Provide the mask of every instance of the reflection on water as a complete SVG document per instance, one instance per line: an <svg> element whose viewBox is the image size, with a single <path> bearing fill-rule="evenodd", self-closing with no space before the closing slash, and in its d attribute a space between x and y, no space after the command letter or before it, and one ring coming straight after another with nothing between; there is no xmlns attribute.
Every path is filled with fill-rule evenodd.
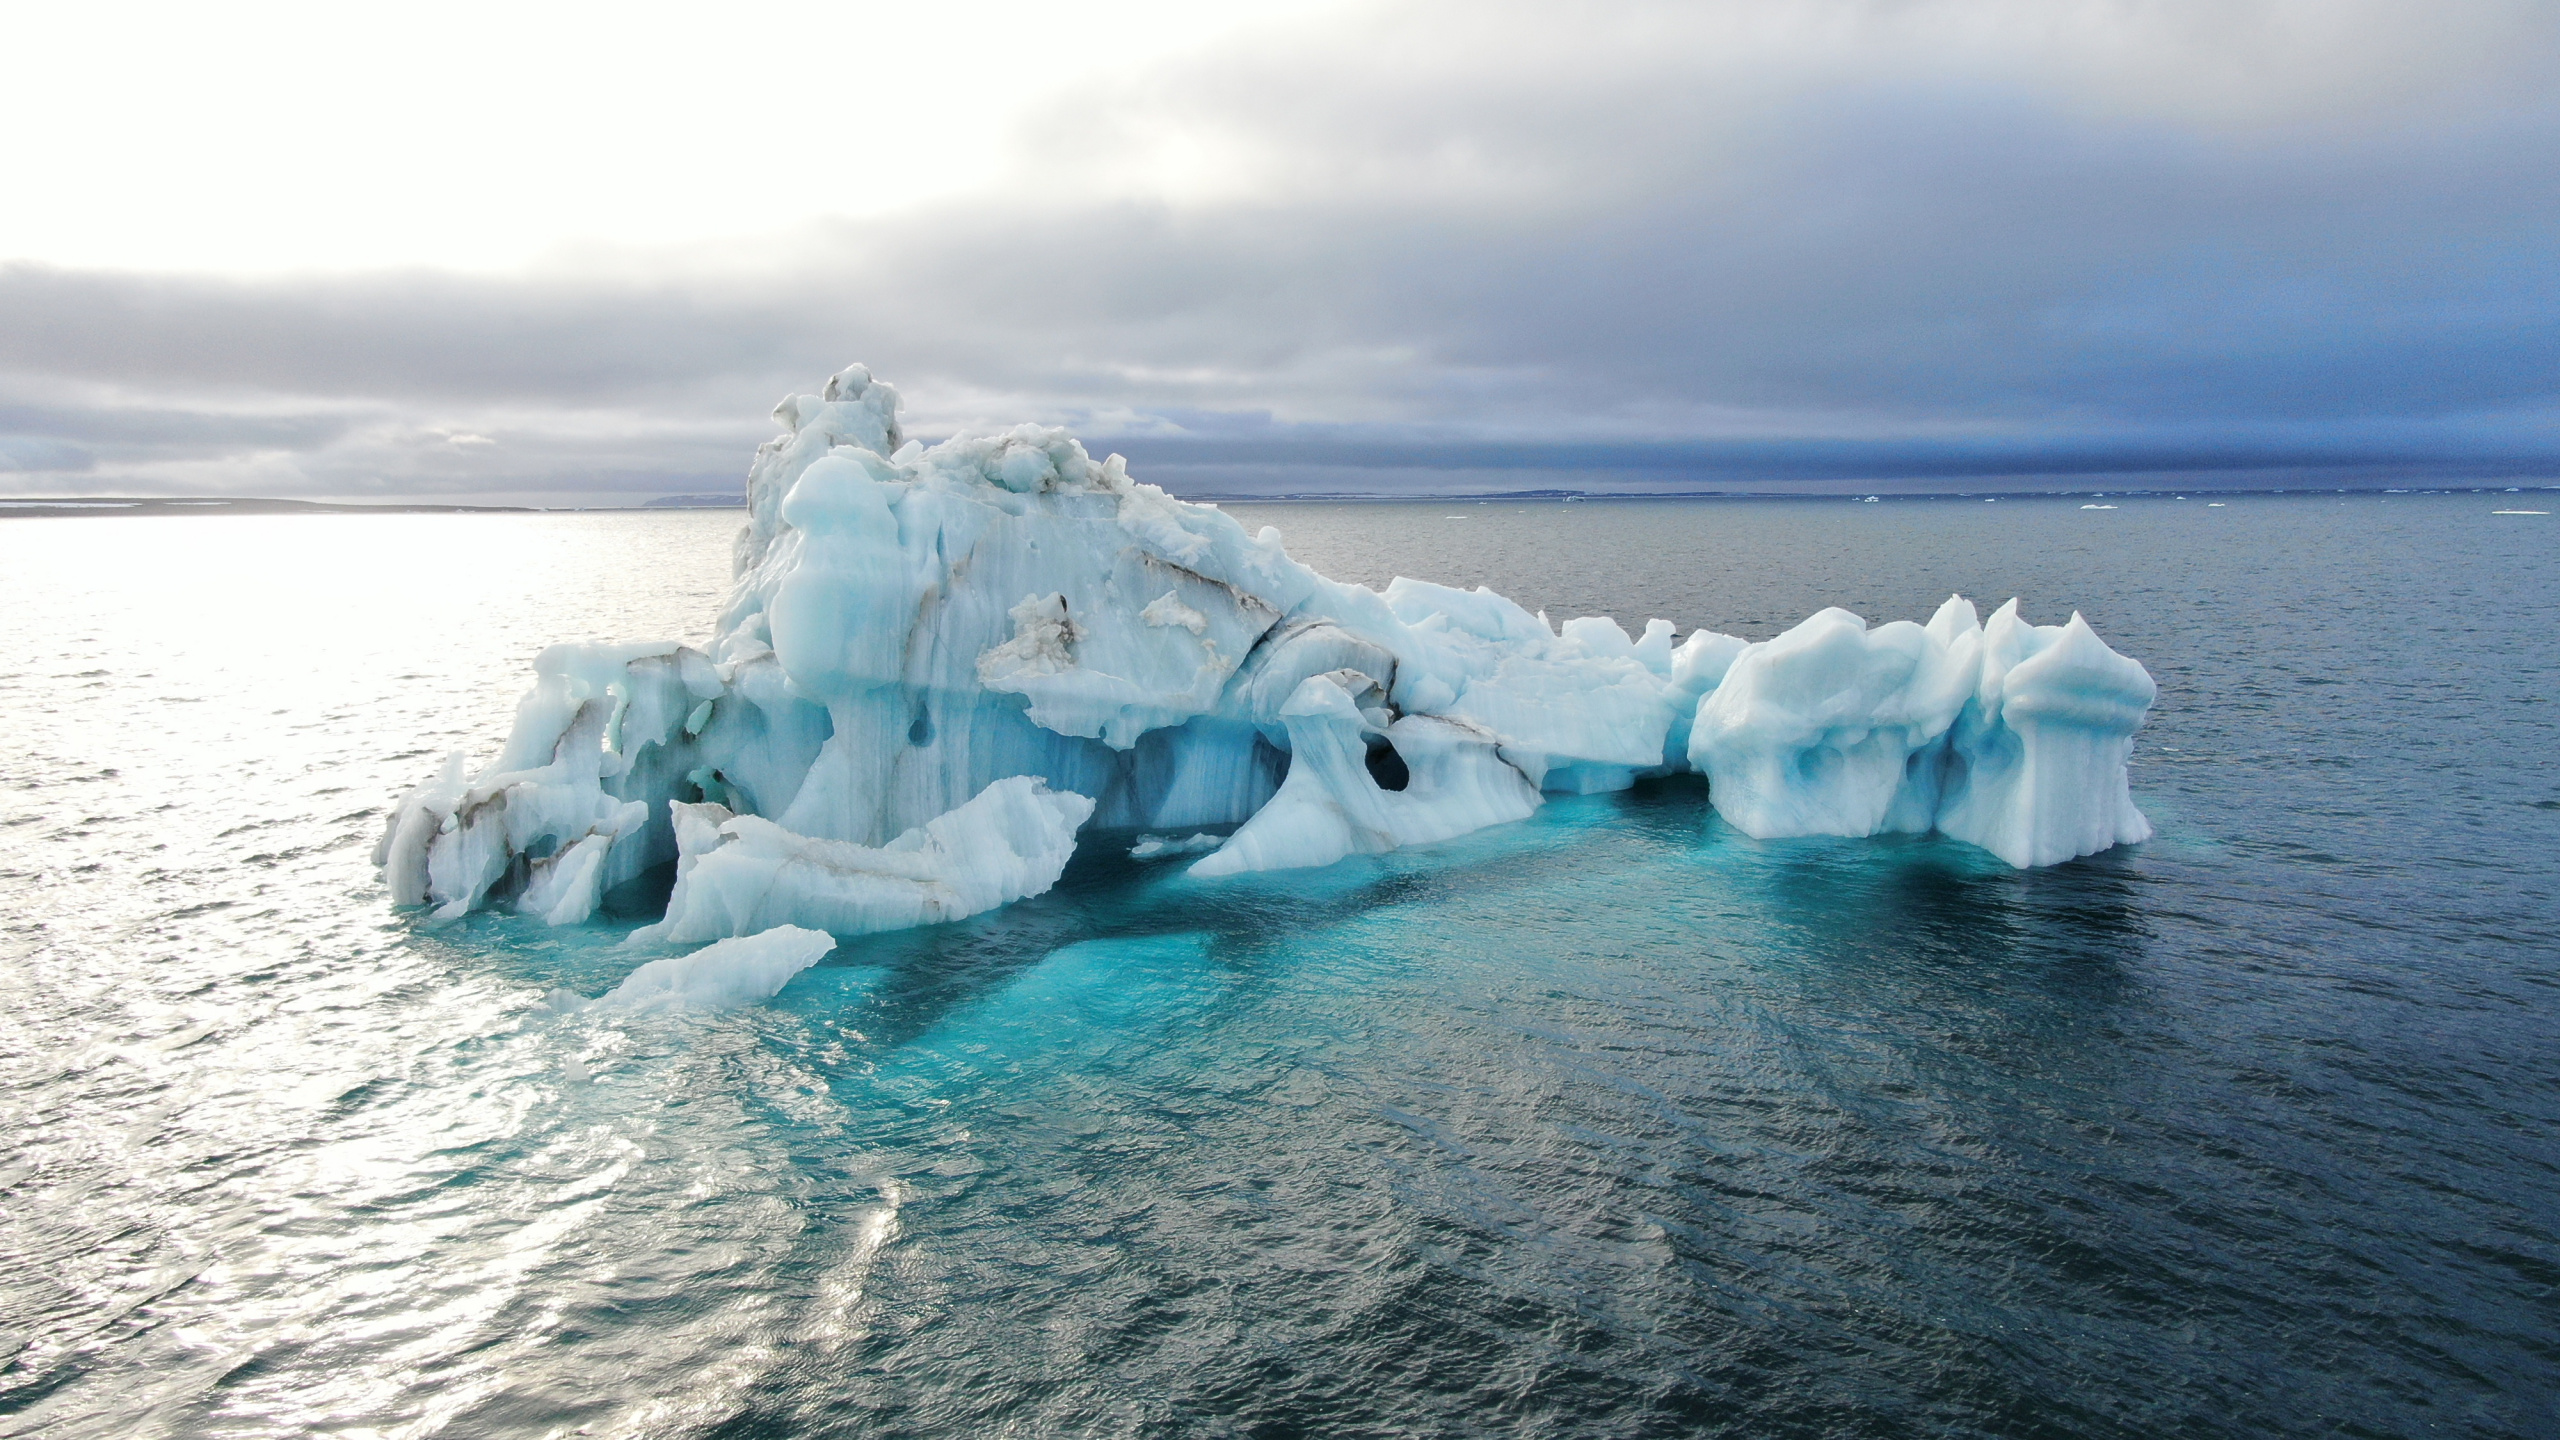
<svg viewBox="0 0 2560 1440"><path fill-rule="evenodd" d="M2028 592L2037 619L2077 606L2164 682L2135 786L2162 832L2150 845L2032 874L1938 839L1751 841L1714 820L1694 779L1576 800L1433 850L1212 884L1091 844L1052 894L968 922L849 943L766 1007L715 1015L590 1013L547 997L602 992L640 960L612 925L560 931L492 915L437 928L389 911L364 862L384 804L449 746L492 747L534 650L556 639L696 634L715 608L732 516L231 518L0 523L0 597L28 640L0 687L14 747L1 755L0 1434L55 1436L365 1434L2043 1434L2534 1433L2553 1402L2555 929L2550 635L2534 622L2552 559L2449 499L2123 508L1740 505L1484 509L1458 527L1436 506L1272 509L1301 558L1369 580L1376 556L1425 554L1534 603L1766 630L1829 599L1921 615L1948 589ZM2409 617L2421 589L2462 618Z"/></svg>

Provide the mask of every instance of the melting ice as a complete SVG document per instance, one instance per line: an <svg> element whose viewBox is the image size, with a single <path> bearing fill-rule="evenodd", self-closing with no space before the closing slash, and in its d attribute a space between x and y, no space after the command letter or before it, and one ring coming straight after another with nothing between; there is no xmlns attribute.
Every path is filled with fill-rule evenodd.
<svg viewBox="0 0 2560 1440"><path fill-rule="evenodd" d="M614 989L594 1002L597 1007L643 1009L687 1007L717 1008L755 1003L775 996L790 978L824 958L834 947L835 939L825 932L782 924L752 935L724 939L684 955L666 957L643 964Z"/></svg>
<svg viewBox="0 0 2560 1440"><path fill-rule="evenodd" d="M449 917L499 904L563 925L587 920L607 891L673 863L666 916L634 938L700 943L795 926L841 936L962 918L1049 888L1087 827L1153 832L1137 849L1206 877L1310 865L1449 838L1530 815L1545 794L1616 790L1648 775L1701 771L1718 814L1754 837L1937 831L2033 867L2148 837L2125 778L2133 738L2156 693L2143 666L2110 650L2076 614L2063 626L2028 625L2013 599L1985 621L1959 596L1922 623L1869 624L1836 608L1760 644L1652 619L1633 637L1607 616L1551 623L1498 595L1397 578L1383 592L1331 580L1290 559L1280 536L1131 480L1119 455L1095 462L1065 430L1028 424L924 447L901 435L897 392L856 365L775 410L784 430L753 461L732 590L711 645L559 645L542 652L503 751L476 771L460 755L397 804L376 856L396 899ZM773 949L779 986L816 940L794 934ZM691 989L708 971L657 976L648 988Z"/></svg>

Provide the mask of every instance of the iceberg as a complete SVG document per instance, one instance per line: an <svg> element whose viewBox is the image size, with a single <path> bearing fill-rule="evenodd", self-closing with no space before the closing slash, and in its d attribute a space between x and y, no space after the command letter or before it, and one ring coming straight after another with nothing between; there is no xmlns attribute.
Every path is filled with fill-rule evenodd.
<svg viewBox="0 0 2560 1440"><path fill-rule="evenodd" d="M2030 626L2013 598L1984 625L1970 602L1951 596L1926 626L1898 621L1871 629L1851 611L1829 608L1769 641L1743 647L1697 710L1688 744L1691 764L1710 779L1710 803L1731 825L1757 837L1937 832L1981 846L2020 868L2052 864L2150 837L2150 826L2131 800L2127 778L2133 736L2157 694L2143 666L2108 649L2076 612L2064 626Z"/></svg>
<svg viewBox="0 0 2560 1440"><path fill-rule="evenodd" d="M559 645L543 651L500 755L476 769L460 755L395 805L374 858L394 899L450 918L491 906L574 925L643 878L674 876L664 915L635 940L715 942L796 925L838 936L962 918L1051 888L1086 830L1139 833L1138 859L1184 859L1199 878L1303 866L1443 840L1531 815L1548 795L1617 791L1645 777L1697 771L1724 822L1753 837L1937 831L2031 867L2147 837L2125 782L2132 741L2156 693L2142 666L2108 649L2076 614L2065 626L2029 626L2011 601L1987 621L1955 597L1926 624L1867 622L1836 608L1762 643L1652 619L1634 636L1608 616L1553 622L1499 595L1398 577L1382 591L1334 581L1289 557L1281 536L1131 479L1119 455L1096 461L1063 429L1026 424L923 445L902 433L897 392L857 364L775 409L783 432L756 453L730 590L710 644Z"/></svg>

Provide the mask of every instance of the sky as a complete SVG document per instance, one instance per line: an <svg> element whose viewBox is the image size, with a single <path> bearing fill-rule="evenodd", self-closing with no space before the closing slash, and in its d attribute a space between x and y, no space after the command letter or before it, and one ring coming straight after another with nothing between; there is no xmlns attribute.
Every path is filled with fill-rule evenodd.
<svg viewBox="0 0 2560 1440"><path fill-rule="evenodd" d="M0 496L212 495L599 506L736 489L776 401L857 360L900 388L912 435L1031 420L1065 425L1177 494L2359 486L2560 481L2560 5L2492 0L1776 0L1545 4L1232 0L1225 4L557 5L143 4L13 11L0 138Z"/></svg>

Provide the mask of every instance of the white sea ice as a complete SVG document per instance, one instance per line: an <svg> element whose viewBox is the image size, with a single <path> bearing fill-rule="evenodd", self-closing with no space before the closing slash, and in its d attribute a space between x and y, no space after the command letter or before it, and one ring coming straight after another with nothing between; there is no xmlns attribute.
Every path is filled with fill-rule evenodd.
<svg viewBox="0 0 2560 1440"><path fill-rule="evenodd" d="M2022 865L2048 863L2148 834L2125 789L2125 758L2153 693L2141 666L2107 650L2083 624L2033 628L2006 606L1985 627L1956 599L1924 627L1829 611L1761 644L1653 619L1634 637L1607 616L1552 623L1499 595L1398 578L1382 592L1332 581L1288 557L1280 535L1132 481L1117 455L1096 462L1065 431L1028 424L922 446L903 437L895 392L857 365L775 410L785 431L756 455L731 590L710 645L562 645L543 652L504 751L476 772L459 757L397 805L376 856L395 899L451 917L491 903L572 924L671 865L675 890L651 938L708 940L797 923L844 934L963 917L1053 885L1083 828L1163 834L1148 857L1213 845L1191 868L1200 877L1300 866L1452 837L1530 814L1547 794L1618 790L1645 776L1701 770L1726 821L1755 836L1942 830Z"/></svg>
<svg viewBox="0 0 2560 1440"><path fill-rule="evenodd" d="M687 954L654 960L639 967L614 989L591 1003L596 1008L637 1009L674 1008L722 1008L752 1004L771 998L794 976L823 959L837 944L832 934L784 924L752 934L725 939Z"/></svg>

